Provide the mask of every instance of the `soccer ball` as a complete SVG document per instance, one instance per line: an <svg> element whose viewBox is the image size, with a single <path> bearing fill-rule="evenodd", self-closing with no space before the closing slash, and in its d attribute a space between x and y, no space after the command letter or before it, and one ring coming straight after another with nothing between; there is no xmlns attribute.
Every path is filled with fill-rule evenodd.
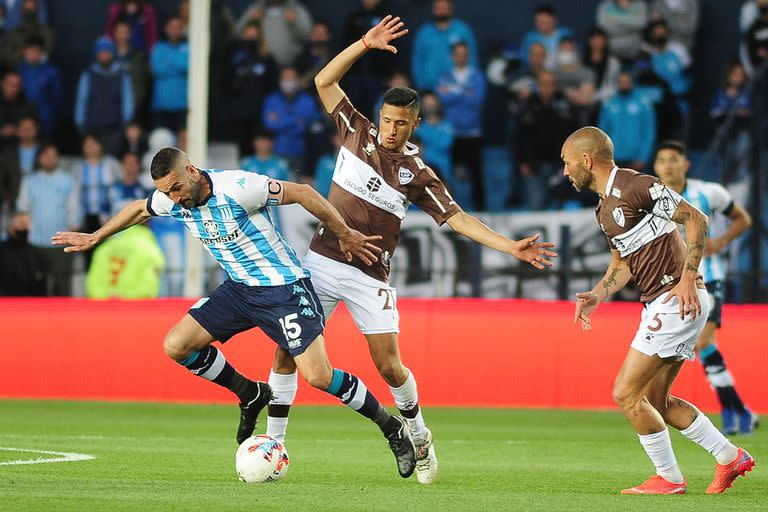
<svg viewBox="0 0 768 512"><path fill-rule="evenodd" d="M282 479L286 476L289 464L289 457L284 445L275 439L267 435L255 435L244 441L239 447L236 453L235 462L236 470L241 480L248 483L259 483L275 481Z"/></svg>

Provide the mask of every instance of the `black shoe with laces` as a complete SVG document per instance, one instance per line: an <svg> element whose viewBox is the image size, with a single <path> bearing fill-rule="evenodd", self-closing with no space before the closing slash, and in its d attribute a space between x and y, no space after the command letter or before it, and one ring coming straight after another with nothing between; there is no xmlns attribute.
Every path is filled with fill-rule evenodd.
<svg viewBox="0 0 768 512"><path fill-rule="evenodd" d="M237 443L240 444L252 435L256 426L259 414L262 410L273 398L272 388L266 382L255 382L258 391L254 397L246 403L240 402L239 406L241 411L239 424L237 434Z"/></svg>
<svg viewBox="0 0 768 512"><path fill-rule="evenodd" d="M388 442L389 447L395 456L400 476L404 478L410 477L414 472L416 465L416 454L414 445L410 437L408 428L404 420L397 416L391 416L397 425L395 429L385 435Z"/></svg>

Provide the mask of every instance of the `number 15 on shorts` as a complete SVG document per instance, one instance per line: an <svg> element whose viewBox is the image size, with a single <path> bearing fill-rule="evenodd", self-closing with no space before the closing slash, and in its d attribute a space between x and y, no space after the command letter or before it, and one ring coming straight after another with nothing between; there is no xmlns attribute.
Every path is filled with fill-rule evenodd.
<svg viewBox="0 0 768 512"><path fill-rule="evenodd" d="M290 342L297 339L301 336L302 329L300 324L294 321L299 318L297 312L278 319L280 324L284 335L287 341Z"/></svg>

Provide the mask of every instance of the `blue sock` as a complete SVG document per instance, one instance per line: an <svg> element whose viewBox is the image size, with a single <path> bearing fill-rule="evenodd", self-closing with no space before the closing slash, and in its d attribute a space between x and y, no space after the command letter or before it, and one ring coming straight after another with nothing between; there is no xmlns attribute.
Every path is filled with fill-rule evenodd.
<svg viewBox="0 0 768 512"><path fill-rule="evenodd" d="M376 398L359 378L351 374L338 369L334 369L331 385L326 391L340 399L342 403L364 416L375 422L383 432L387 433L400 424L396 422L392 423L394 418L379 402Z"/></svg>

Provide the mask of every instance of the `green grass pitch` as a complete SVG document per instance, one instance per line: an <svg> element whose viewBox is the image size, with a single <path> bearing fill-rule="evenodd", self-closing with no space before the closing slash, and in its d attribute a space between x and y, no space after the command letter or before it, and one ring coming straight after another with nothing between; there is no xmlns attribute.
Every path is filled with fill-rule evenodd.
<svg viewBox="0 0 768 512"><path fill-rule="evenodd" d="M616 412L431 408L424 411L435 436L440 465L439 481L430 486L419 486L414 477L403 481L397 474L393 458L377 428L344 407L295 407L291 415L287 447L292 460L287 479L274 484L248 485L239 481L234 470L236 406L0 400L0 447L93 454L94 460L26 465L0 465L0 511L166 511L183 510L304 511L493 511L532 510L561 511L727 511L768 510L768 431L759 429L753 436L733 438L755 456L758 466L723 495L709 496L703 493L713 474L713 458L674 431L672 435L678 459L690 488L684 496L620 496L617 490L643 481L653 470L628 423ZM56 456L0 450L0 462Z"/></svg>

